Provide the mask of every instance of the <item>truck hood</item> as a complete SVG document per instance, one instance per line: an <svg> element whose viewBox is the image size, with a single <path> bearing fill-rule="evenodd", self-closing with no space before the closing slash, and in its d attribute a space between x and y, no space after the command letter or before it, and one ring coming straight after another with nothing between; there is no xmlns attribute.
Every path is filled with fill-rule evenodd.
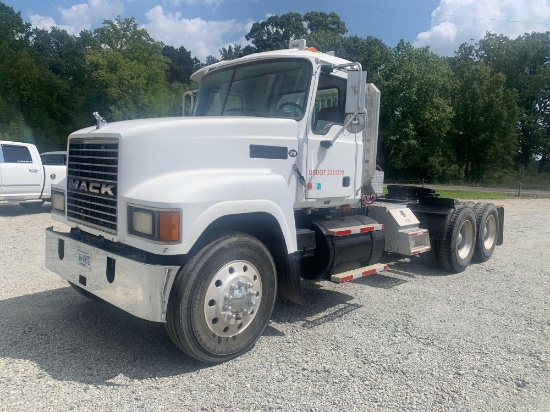
<svg viewBox="0 0 550 412"><path fill-rule="evenodd" d="M138 185L158 177L178 173L214 172L225 173L230 170L271 172L282 175L287 179L292 172L293 157L298 153L298 122L292 119L285 119L228 116L224 117L187 117L134 120L110 123L99 129L92 127L83 129L71 134L70 138L100 139L114 138L119 140L119 179L118 194L123 195ZM281 154L290 152L291 156Z"/></svg>

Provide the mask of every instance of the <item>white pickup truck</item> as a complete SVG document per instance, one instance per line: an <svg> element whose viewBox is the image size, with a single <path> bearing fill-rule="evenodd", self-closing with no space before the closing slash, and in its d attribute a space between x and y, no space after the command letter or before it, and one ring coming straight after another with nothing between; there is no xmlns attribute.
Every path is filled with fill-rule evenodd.
<svg viewBox="0 0 550 412"><path fill-rule="evenodd" d="M57 162L43 162L35 145L26 143L5 141L0 141L0 201L17 202L23 205L39 205L51 198L51 185L66 178L66 166L63 161ZM60 152L57 157L61 159L67 158Z"/></svg>

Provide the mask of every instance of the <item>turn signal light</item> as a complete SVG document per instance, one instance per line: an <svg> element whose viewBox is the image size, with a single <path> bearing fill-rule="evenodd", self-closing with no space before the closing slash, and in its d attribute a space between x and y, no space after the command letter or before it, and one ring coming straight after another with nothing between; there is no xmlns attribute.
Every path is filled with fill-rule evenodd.
<svg viewBox="0 0 550 412"><path fill-rule="evenodd" d="M159 214L159 240L165 242L176 242L180 240L180 213L176 211L160 211Z"/></svg>

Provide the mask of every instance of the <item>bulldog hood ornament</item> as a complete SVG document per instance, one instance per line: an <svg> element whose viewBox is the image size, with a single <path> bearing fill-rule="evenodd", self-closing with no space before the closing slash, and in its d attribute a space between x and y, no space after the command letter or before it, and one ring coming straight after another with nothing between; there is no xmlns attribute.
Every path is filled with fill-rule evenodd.
<svg viewBox="0 0 550 412"><path fill-rule="evenodd" d="M105 119L101 116L100 116L98 112L94 112L93 115L95 118L97 122L96 126L96 130L101 128L107 125L107 123Z"/></svg>

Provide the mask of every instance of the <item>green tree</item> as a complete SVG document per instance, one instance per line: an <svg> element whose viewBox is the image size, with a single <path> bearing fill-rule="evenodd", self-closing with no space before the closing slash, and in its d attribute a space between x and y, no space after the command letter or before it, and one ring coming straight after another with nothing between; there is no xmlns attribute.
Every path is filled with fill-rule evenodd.
<svg viewBox="0 0 550 412"><path fill-rule="evenodd" d="M344 21L334 12L327 13L314 11L304 14L303 21L307 29L308 33L310 33L322 31L329 32L342 36L348 32Z"/></svg>
<svg viewBox="0 0 550 412"><path fill-rule="evenodd" d="M217 62L221 61L212 55L208 55L206 58L205 65L207 66L212 64L219 63Z"/></svg>
<svg viewBox="0 0 550 412"><path fill-rule="evenodd" d="M223 61L233 60L243 56L243 50L242 46L236 44L234 45L230 44L227 48L223 47L219 50L222 62Z"/></svg>
<svg viewBox="0 0 550 412"><path fill-rule="evenodd" d="M16 106L5 101L0 94L0 140L16 141L34 143L34 139L32 131L26 123L22 113Z"/></svg>
<svg viewBox="0 0 550 412"><path fill-rule="evenodd" d="M308 45L312 46L321 51L334 51L336 55L341 55L343 35L347 33L347 29L345 24L337 14L333 12L329 13L319 12L310 12L303 15L303 23L308 31L305 37Z"/></svg>
<svg viewBox="0 0 550 412"><path fill-rule="evenodd" d="M380 87L385 70L389 62L392 61L393 54L392 49L383 43L380 39L370 36L363 38L357 36L343 37L342 46L342 53L337 55L349 60L361 63L363 70L367 71L367 75L370 82L374 83Z"/></svg>
<svg viewBox="0 0 550 412"><path fill-rule="evenodd" d="M525 165L527 161L527 157L539 159L539 173L550 169L550 32L526 34L515 39L512 44L516 52L515 67L515 73L508 75L515 80L509 83L518 91L519 99L519 104L523 111L520 123L521 161Z"/></svg>
<svg viewBox="0 0 550 412"><path fill-rule="evenodd" d="M191 52L182 46L177 49L172 46L164 46L162 50L163 56L171 60L170 61L168 80L170 84L176 82L186 84L190 82L190 77L192 73L200 67L199 59L191 57Z"/></svg>
<svg viewBox="0 0 550 412"><path fill-rule="evenodd" d="M91 69L91 75L97 87L97 100L103 104L111 120L116 120L169 115L173 106L170 101L173 97L167 79L170 61L162 55L162 45L151 38L145 29L140 29L134 18L119 19L115 21L107 20L102 27L95 30L94 34L101 47L87 54L86 59Z"/></svg>
<svg viewBox="0 0 550 412"><path fill-rule="evenodd" d="M15 51L26 49L29 43L29 38L31 30L31 26L28 22L24 22L21 16L21 12L17 12L12 8L1 2L0 3L0 42L5 42Z"/></svg>
<svg viewBox="0 0 550 412"><path fill-rule="evenodd" d="M488 177L494 177L505 174L511 167L517 144L517 123L519 119L519 109L516 104L517 94L505 87L505 76L501 73L495 73L486 64L474 61L463 55L459 56L454 66L458 82L458 86L454 94L453 103L455 113L451 134L451 144L457 164L463 172L465 180L471 182L478 182Z"/></svg>
<svg viewBox="0 0 550 412"><path fill-rule="evenodd" d="M21 109L22 105L20 100L19 81L14 77L13 68L19 60L28 55L29 41L31 29L29 24L24 22L19 12L1 2L0 3L0 139L8 140L32 142L33 138L32 130L28 126Z"/></svg>
<svg viewBox="0 0 550 412"><path fill-rule="evenodd" d="M411 44L401 41L394 50L394 55L387 65L386 73L381 86L383 98L381 108L381 160L390 178L397 175L402 179L425 179L429 181L445 177L449 159L447 135L450 130L453 116L451 97L455 84L452 71L448 63L425 48L416 49Z"/></svg>
<svg viewBox="0 0 550 412"><path fill-rule="evenodd" d="M21 107L21 111L28 125L33 131L33 135L37 142L42 139L46 141L51 139L53 146L59 146L62 140L62 136L67 135L71 129L67 121L69 109L64 105L63 98L70 93L70 85L66 84L61 78L50 71L47 66L33 58L29 51L19 52L15 60L11 62L8 74L11 80L10 85L16 104Z"/></svg>
<svg viewBox="0 0 550 412"><path fill-rule="evenodd" d="M287 13L280 16L275 15L270 17L264 21L254 23L245 38L251 41L256 52L258 52L288 48L290 40L306 38L309 44L323 51L338 50L342 37L347 31L345 23L336 13L314 12L310 12L303 15L296 13Z"/></svg>
<svg viewBox="0 0 550 412"><path fill-rule="evenodd" d="M250 40L254 46L257 52L288 48L289 40L304 38L307 33L307 29L304 25L302 15L298 13L287 13L280 16L275 15L271 16L265 21L255 22L252 26L248 34L245 36L246 40Z"/></svg>
<svg viewBox="0 0 550 412"><path fill-rule="evenodd" d="M545 170L550 164L550 32L543 33L528 33L513 40L505 36L492 33L487 33L485 37L476 44L474 54L476 59L487 64L495 71L500 72L506 75L506 87L518 91L518 104L522 111L518 126L519 138L519 143L517 156L519 163L526 167L532 159L539 159L539 172Z"/></svg>
<svg viewBox="0 0 550 412"><path fill-rule="evenodd" d="M321 30L319 31L311 32L305 36L307 46L312 47L322 52L327 52L332 51L338 56L342 56L343 45L344 39L341 35L328 31Z"/></svg>
<svg viewBox="0 0 550 412"><path fill-rule="evenodd" d="M146 30L139 27L134 17L122 19L119 15L116 20L105 20L102 27L97 28L94 32L95 37L98 42L109 49L130 53L135 53L152 48L156 48L160 45L152 39Z"/></svg>
<svg viewBox="0 0 550 412"><path fill-rule="evenodd" d="M49 71L64 85L59 91L58 99L60 106L63 107L62 114L57 120L60 125L64 125L64 134L88 124L91 118L90 114L94 111L93 91L94 87L86 60L87 51L98 47L91 32L85 31L81 32L80 36L74 36L69 34L64 30L53 28L49 31L37 29L33 29L31 48L34 59L42 65L47 66Z"/></svg>

